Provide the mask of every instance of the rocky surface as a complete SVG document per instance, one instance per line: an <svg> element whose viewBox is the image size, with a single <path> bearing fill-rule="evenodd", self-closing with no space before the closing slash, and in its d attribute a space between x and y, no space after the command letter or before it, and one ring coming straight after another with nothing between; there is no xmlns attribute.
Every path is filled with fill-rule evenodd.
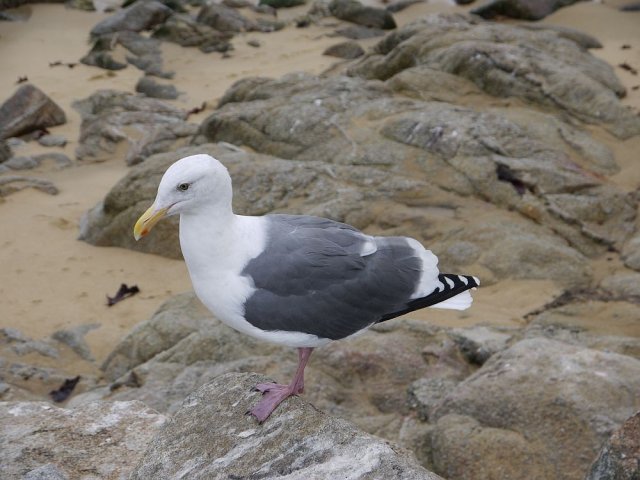
<svg viewBox="0 0 640 480"><path fill-rule="evenodd" d="M356 42L352 41L348 41L333 45L327 48L323 53L325 55L334 56L339 58L348 59L354 59L363 56L365 53L364 49Z"/></svg>
<svg viewBox="0 0 640 480"><path fill-rule="evenodd" d="M487 458L498 459L508 454L510 478L543 478L576 479L583 478L585 470L602 443L632 414L640 408L640 361L627 356L571 346L558 342L539 338L521 341L487 361L484 366L448 393L436 411L436 426L432 436L434 470L448 478L491 478L498 462L487 461Z"/></svg>
<svg viewBox="0 0 640 480"><path fill-rule="evenodd" d="M386 10L364 5L357 0L332 0L328 7L331 14L339 19L354 23L369 28L375 28L384 30L388 30L396 28L396 24L391 13Z"/></svg>
<svg viewBox="0 0 640 480"><path fill-rule="evenodd" d="M226 374L203 386L188 397L163 430L156 436L130 478L134 479L167 478L183 475L196 479L217 478L287 477L294 479L312 478L405 479L435 479L439 477L421 467L410 455L380 439L364 433L349 423L324 414L298 398L291 398L273 414L268 424L258 425L251 417L243 415L259 397L259 393L252 391L254 384L267 379L257 374Z"/></svg>
<svg viewBox="0 0 640 480"><path fill-rule="evenodd" d="M350 74L371 78L388 79L403 71L419 65L452 74L470 81L488 94L503 97L516 97L540 107L561 112L590 123L602 123L619 138L627 138L640 133L640 118L621 105L618 98L626 92L609 65L594 57L574 42L550 30L534 30L485 22L477 22L462 16L430 16L408 25L381 41L372 54L350 69Z"/></svg>
<svg viewBox="0 0 640 480"><path fill-rule="evenodd" d="M228 51L232 48L229 40L233 35L227 32L221 32L207 25L200 23L190 16L174 14L164 23L154 30L153 37L162 40L173 42L185 47L196 47L205 52L217 51L222 52Z"/></svg>
<svg viewBox="0 0 640 480"><path fill-rule="evenodd" d="M156 152L170 150L185 144L197 131L197 125L187 123L185 111L155 99L147 98L128 93L111 90L99 90L86 99L74 102L74 106L82 115L79 144L75 154L80 161L98 161L110 158L116 152L118 145L123 143L127 145L124 157L127 164L136 164Z"/></svg>
<svg viewBox="0 0 640 480"><path fill-rule="evenodd" d="M93 39L93 46L87 55L80 59L81 63L109 70L120 70L126 68L128 64L132 64L147 74L163 78L169 78L173 77L173 72L164 71L159 41L153 38L149 38L132 31L125 30L99 35ZM127 53L124 55L127 63L115 59L113 55L115 50L120 47L124 48Z"/></svg>
<svg viewBox="0 0 640 480"><path fill-rule="evenodd" d="M95 25L91 32L91 36L98 36L117 32L126 31L138 32L149 29L163 22L172 14L172 10L159 1L153 0L137 0L129 6L119 11Z"/></svg>
<svg viewBox="0 0 640 480"><path fill-rule="evenodd" d="M487 19L493 19L497 17L507 17L528 20L540 20L557 10L582 0L538 0L534 1L526 0L492 0L471 11L473 13Z"/></svg>
<svg viewBox="0 0 640 480"><path fill-rule="evenodd" d="M167 99L176 99L179 94L175 86L168 84L162 84L157 82L151 77L143 76L137 83L135 87L136 91L152 98Z"/></svg>
<svg viewBox="0 0 640 480"><path fill-rule="evenodd" d="M25 84L17 89L13 95L0 106L0 140L21 135L37 130L63 124L67 121L64 111L50 98L38 88L30 84Z"/></svg>
<svg viewBox="0 0 640 480"><path fill-rule="evenodd" d="M43 402L0 402L0 448L3 453L0 459L0 467L4 478L46 479L97 478L125 478L141 457L148 444L167 419L140 402L94 402L71 410L58 408Z"/></svg>
<svg viewBox="0 0 640 480"><path fill-rule="evenodd" d="M632 480L640 478L640 412L632 416L623 424L621 428L614 433L604 446L585 479L586 480Z"/></svg>
<svg viewBox="0 0 640 480"><path fill-rule="evenodd" d="M33 177L29 177L18 175L2 175L0 178L0 197L6 196L26 188L33 188L35 189L51 195L55 195L59 192L57 187L52 182L48 180Z"/></svg>

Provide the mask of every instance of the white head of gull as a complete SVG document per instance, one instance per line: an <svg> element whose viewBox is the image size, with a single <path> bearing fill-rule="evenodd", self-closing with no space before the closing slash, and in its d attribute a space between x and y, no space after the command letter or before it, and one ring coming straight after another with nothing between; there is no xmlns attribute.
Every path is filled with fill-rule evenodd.
<svg viewBox="0 0 640 480"><path fill-rule="evenodd" d="M257 385L256 389L263 393L262 399L250 412L262 423L284 399L304 392L304 368L314 348L354 335L377 323L426 307L466 310L472 303L470 291L479 286L479 279L466 275L440 274L436 256L414 239L406 237L382 237L366 235L350 225L318 217L299 215L242 216L234 214L232 208L232 183L228 171L219 161L208 155L202 154L184 158L173 164L162 177L154 204L140 218L133 229L136 240L144 236L165 216L180 215L180 239L181 249L197 296L218 319L239 331L262 340L299 348L299 365L293 380L289 385L270 383Z"/></svg>

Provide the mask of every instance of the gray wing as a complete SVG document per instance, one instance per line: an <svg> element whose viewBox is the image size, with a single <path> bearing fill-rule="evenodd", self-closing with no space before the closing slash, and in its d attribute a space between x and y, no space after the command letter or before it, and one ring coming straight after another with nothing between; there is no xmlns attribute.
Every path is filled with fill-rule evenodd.
<svg viewBox="0 0 640 480"><path fill-rule="evenodd" d="M316 217L281 215L269 215L268 220L268 237L265 251L248 263L243 272L253 280L256 290L245 304L245 319L262 330L305 332L322 338L341 339L377 322L394 316L395 312L406 311L421 275L421 261L405 238L397 237L380 239L368 236L348 225Z"/></svg>

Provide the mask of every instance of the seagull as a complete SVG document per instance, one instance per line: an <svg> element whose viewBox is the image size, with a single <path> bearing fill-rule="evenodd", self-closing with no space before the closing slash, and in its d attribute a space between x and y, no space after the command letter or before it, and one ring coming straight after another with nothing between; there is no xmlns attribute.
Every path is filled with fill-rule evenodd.
<svg viewBox="0 0 640 480"><path fill-rule="evenodd" d="M260 401L250 412L261 424L288 397L304 393L304 369L313 350L334 341L351 337L380 322L426 307L463 310L472 305L471 291L479 286L479 279L469 275L441 274L437 268L438 258L413 238L370 236L347 224L316 216L273 214L258 216L235 215L232 209L232 182L228 171L221 162L206 153L181 158L169 167L161 179L154 203L135 223L134 238L139 241L164 217L180 214L179 235L181 248L196 295L217 318L232 328L258 339L298 349L298 367L291 384L259 383L255 389L263 394Z"/></svg>

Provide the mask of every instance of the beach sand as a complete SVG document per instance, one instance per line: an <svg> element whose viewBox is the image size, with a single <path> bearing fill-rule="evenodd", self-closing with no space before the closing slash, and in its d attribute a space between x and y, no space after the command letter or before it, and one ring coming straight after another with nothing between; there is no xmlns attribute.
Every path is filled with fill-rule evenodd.
<svg viewBox="0 0 640 480"><path fill-rule="evenodd" d="M61 192L56 197L29 189L8 196L0 205L0 327L15 327L35 340L50 336L55 331L85 324L100 324L85 336L96 361L81 361L65 349L60 359L49 359L33 354L14 360L61 368L72 376L79 374L100 374L97 368L118 341L137 323L148 318L169 296L192 289L183 262L116 248L93 247L76 239L81 216L95 205L128 170L122 158L114 158L103 163L77 164L62 170L48 164L22 174L51 180ZM50 131L65 136L69 142L64 149L46 149L33 142L17 150L19 154L61 150L73 158L79 133L80 117L70 104L102 88L132 90L143 73L131 66L113 73L79 64L74 68L48 66L51 61L76 62L88 51L88 30L107 14L66 9L63 5L40 4L28 7L32 14L27 22L0 22L0 102L15 91L17 78L24 76L49 95L65 110L69 122ZM208 115L226 89L237 79L257 75L277 77L296 70L319 74L337 61L321 54L324 48L343 40L327 36L336 19L325 19L320 26L298 29L292 26L271 34L251 33L235 36L231 59L169 44L163 45L164 68L177 72L173 82L183 94L173 103L187 109L207 102L207 110L191 118L197 123ZM640 70L640 14L617 12L615 5L589 2L562 9L544 20L548 23L580 29L598 38L605 47L591 52L611 64L629 92L623 103L633 108L640 109L640 78L616 66L625 61ZM473 308L465 312L427 310L411 315L439 325L464 326L479 324L523 326L525 314L539 308L561 293L561 288L548 281L505 281L477 290ZM613 149L622 170L610 180L629 192L640 187L640 170L637 166L640 138L620 142L598 129L594 134ZM394 15L400 26L425 13L469 10L443 0L415 5ZM106 307L106 295L114 295L121 283L139 286L141 293L112 307ZM596 263L597 278L620 268L618 257ZM284 19L303 13L308 6L281 12ZM262 46L256 49L246 43L258 38ZM360 42L365 48L374 44L377 39Z"/></svg>

